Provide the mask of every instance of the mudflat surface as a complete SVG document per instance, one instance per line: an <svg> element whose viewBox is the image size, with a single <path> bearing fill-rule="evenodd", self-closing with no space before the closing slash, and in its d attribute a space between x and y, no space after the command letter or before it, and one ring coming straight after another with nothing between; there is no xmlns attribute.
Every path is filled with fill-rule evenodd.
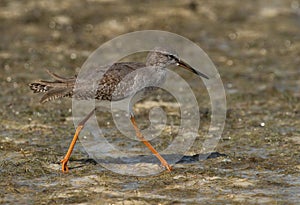
<svg viewBox="0 0 300 205"><path fill-rule="evenodd" d="M21 1L9 0L0 2L1 37L0 42L1 83L0 102L0 203L5 204L201 204L298 204L300 200L300 12L300 2L296 0L260 1L180 1L176 2L146 1L115 1L111 0L99 1L37 1L27 0ZM80 68L89 55L103 43L119 35L134 31L147 29L166 30L186 37L199 45L209 56L219 70L227 95L227 117L225 129L215 151L225 155L205 160L176 164L171 173L165 171L153 176L143 177L121 175L108 170L93 161L78 142L69 165L71 171L67 174L61 174L59 162L66 152L74 131L71 100L67 99L45 104L38 104L40 96L32 94L28 87L29 83L38 79L49 79L45 67L64 76L73 76ZM198 139L186 155L191 156L201 151L201 138L207 131L210 121L210 105L204 87L200 87L198 96L201 119L201 126ZM147 126L148 108L157 103L157 99L151 98L135 106L141 128ZM115 131L108 113L98 113L101 117L98 123L111 130L108 135L110 141L122 145L122 141L114 136ZM164 107L171 112L170 117L176 121L180 116L165 102ZM197 84L199 79L185 73L191 84ZM161 139L167 139L172 129L163 130ZM134 142L132 146L137 150L144 146ZM152 155L149 151L144 149L143 155Z"/></svg>

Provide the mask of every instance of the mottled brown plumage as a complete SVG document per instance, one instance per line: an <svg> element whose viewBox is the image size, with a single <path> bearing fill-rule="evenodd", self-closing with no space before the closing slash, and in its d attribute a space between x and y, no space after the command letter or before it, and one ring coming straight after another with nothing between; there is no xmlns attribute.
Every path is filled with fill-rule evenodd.
<svg viewBox="0 0 300 205"><path fill-rule="evenodd" d="M112 101L112 95L115 90L117 86L124 77L136 69L145 67L145 63L131 62L123 62L121 63L116 63L109 67L102 77L99 81L98 86L96 93L92 91L86 90L82 90L78 89L78 93L75 94L75 97L80 100L85 100L94 98L98 100L107 100ZM35 93L45 93L40 100L41 104L42 103L64 97L74 97L74 88L76 81L76 76L71 78L65 78L58 75L47 70L47 71L54 79L54 81L49 81L41 80L30 84L30 89Z"/></svg>
<svg viewBox="0 0 300 205"><path fill-rule="evenodd" d="M49 81L41 80L30 84L29 86L34 93L45 93L40 100L41 103L64 97L74 97L80 100L94 99L101 100L120 100L130 96L139 91L140 87L153 87L158 86L163 83L166 75L166 71L165 68L169 65L175 65L180 66L200 76L208 79L207 76L194 69L179 59L177 56L162 49L160 50L155 50L150 52L145 63L135 62L124 62L116 63L110 66L104 66L100 68L95 68L95 73L89 73L89 76L84 83L85 78L80 80L82 81L76 83L76 91L74 94L74 88L76 81L76 77L66 78L57 75L49 71L48 72L54 79L54 81ZM97 72L103 72L106 71L100 79L96 79L98 86L96 90L93 90L89 84L91 80L95 77Z"/></svg>

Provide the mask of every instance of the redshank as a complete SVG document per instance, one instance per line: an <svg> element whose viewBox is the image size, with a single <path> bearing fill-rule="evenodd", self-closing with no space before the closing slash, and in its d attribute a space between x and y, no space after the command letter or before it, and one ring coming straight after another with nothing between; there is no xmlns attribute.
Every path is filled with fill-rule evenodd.
<svg viewBox="0 0 300 205"><path fill-rule="evenodd" d="M106 71L98 81L98 86L96 91L92 97L89 91L85 91L79 95L76 95L75 89L76 77L66 78L60 76L52 72L48 71L49 74L55 81L49 81L41 80L30 84L29 86L34 93L45 93L40 100L41 103L64 97L73 97L86 100L86 99L93 98L99 100L116 101L131 97L132 89L137 92L137 88L133 88L132 83L136 83L134 82L123 83L120 88L119 83L128 75L132 73L134 81L139 81L140 77L143 76L143 82L145 81L145 77L150 81L151 79L151 87L157 87L164 82L167 73L166 66L175 65L181 67L190 71L197 75L209 80L208 76L196 70L182 60L176 55L164 49L155 49L149 52L145 63L135 62L121 62L106 66ZM73 139L65 156L61 161L62 165L62 172L68 172L68 168L67 164L79 135L85 124L94 113L95 109L93 109L77 126ZM165 168L170 172L172 168L168 163L156 150L143 136L136 122L133 112L131 111L130 116L130 120L135 130L137 136L150 150L160 161ZM154 89L145 88L143 92L148 92ZM119 89L116 95L115 89ZM140 70L141 68L141 72L135 72Z"/></svg>

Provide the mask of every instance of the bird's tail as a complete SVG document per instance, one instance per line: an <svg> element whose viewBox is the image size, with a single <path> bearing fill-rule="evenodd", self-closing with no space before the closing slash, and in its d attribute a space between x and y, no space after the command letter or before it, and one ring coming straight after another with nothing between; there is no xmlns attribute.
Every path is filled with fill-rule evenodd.
<svg viewBox="0 0 300 205"><path fill-rule="evenodd" d="M66 78L59 76L58 75L47 70L47 71L51 77L55 79L54 81L47 81L41 80L30 84L29 86L31 90L35 93L45 93L40 100L41 104L42 103L64 97L72 97L73 95L73 91L76 80L76 76L71 78Z"/></svg>

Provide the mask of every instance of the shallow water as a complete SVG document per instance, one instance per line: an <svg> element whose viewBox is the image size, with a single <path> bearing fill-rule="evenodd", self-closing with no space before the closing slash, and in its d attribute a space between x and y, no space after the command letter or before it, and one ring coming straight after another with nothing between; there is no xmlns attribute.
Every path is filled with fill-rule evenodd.
<svg viewBox="0 0 300 205"><path fill-rule="evenodd" d="M76 204L80 203L95 204L191 204L199 203L274 204L297 204L300 200L300 72L299 68L300 42L300 2L295 0L259 1L180 1L171 3L158 1L38 1L15 1L0 2L1 36L0 59L2 70L0 74L1 84L0 103L1 119L0 144L0 204ZM146 177L120 175L108 170L91 160L81 144L77 144L69 165L70 171L67 175L60 172L59 160L64 156L74 131L71 100L68 99L42 105L38 103L40 96L32 94L27 85L36 79L49 79L45 67L65 76L73 76L91 53L104 42L124 33L146 29L167 30L186 37L195 42L208 54L218 69L226 90L228 109L225 129L216 149L219 153L228 155L210 159L175 164L172 173L164 172ZM146 101L135 106L136 115L142 128L149 126L148 113L152 106L163 100L162 107L168 114L167 121L172 122L163 131L160 138L152 142L161 151L171 142L178 131L180 117L177 106L171 106L174 99L163 93L159 93L161 99L150 97ZM150 156L150 151L143 149L144 145L133 140L120 137L120 133L114 128L111 116L106 112L97 112L99 125L110 131L106 135L108 141L125 150L130 148L140 161L132 166L148 169L162 169L157 162L153 165L139 155ZM201 119L201 126L199 136L185 155L190 156L200 153L204 135L209 128L211 111L207 94L203 85L198 78L188 73L179 71L189 82L197 97Z"/></svg>

